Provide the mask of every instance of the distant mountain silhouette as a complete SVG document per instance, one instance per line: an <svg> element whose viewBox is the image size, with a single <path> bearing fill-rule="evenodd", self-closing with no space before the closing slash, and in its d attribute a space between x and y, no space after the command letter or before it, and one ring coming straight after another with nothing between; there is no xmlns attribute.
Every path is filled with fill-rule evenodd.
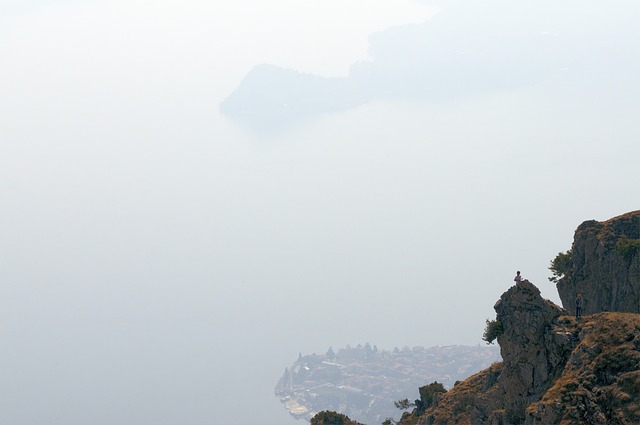
<svg viewBox="0 0 640 425"><path fill-rule="evenodd" d="M245 76L240 85L231 95L222 102L221 109L224 113L243 115L284 115L293 116L310 113L317 113L340 110L359 105L365 101L363 94L346 78L328 78L305 74L289 69L284 69L273 65L263 64L255 67Z"/></svg>
<svg viewBox="0 0 640 425"><path fill-rule="evenodd" d="M637 46L627 43L634 31L633 22L624 18L624 7L607 9L609 20L602 20L602 5L597 2L579 2L572 0L560 3L544 0L524 4L500 0L488 0L481 2L457 1L447 2L441 12L423 23L399 26L373 34L370 38L370 60L353 64L347 77L327 78L306 74L272 65L258 65L249 72L237 88L219 106L223 114L247 123L272 120L286 124L307 116L335 112L355 107L372 100L392 98L442 99L529 86L556 76L574 81L583 79L586 87L593 87L593 81L633 81L638 64Z"/></svg>

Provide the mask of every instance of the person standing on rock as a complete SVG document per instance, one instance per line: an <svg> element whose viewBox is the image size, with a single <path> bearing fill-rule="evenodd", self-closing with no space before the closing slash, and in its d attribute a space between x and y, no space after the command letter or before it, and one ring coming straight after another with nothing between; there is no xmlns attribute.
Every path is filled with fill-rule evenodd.
<svg viewBox="0 0 640 425"><path fill-rule="evenodd" d="M517 273L514 279L514 280L516 283L516 284L522 281L522 277L520 273L522 272L518 271L517 272Z"/></svg>
<svg viewBox="0 0 640 425"><path fill-rule="evenodd" d="M581 293L578 293L577 297L575 301L576 309L576 319L580 318L582 316L582 312L583 300Z"/></svg>

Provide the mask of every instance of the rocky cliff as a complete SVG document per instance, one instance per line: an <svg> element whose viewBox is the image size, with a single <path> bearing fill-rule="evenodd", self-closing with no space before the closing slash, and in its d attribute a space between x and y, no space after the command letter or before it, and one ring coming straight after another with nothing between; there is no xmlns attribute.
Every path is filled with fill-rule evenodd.
<svg viewBox="0 0 640 425"><path fill-rule="evenodd" d="M497 314L496 320L501 326L501 332L498 336L503 362L498 363L460 383L439 398L426 410L405 415L399 423L403 425L450 424L534 425L551 424L640 424L640 316L635 314L602 313L578 320L551 302L542 298L538 289L527 280L509 289L494 306Z"/></svg>
<svg viewBox="0 0 640 425"><path fill-rule="evenodd" d="M496 320L502 325L503 333L497 337L505 367L497 378L495 388L491 392L493 397L498 396L504 404L504 417L508 423L521 422L524 417L524 406L538 399L557 375L559 368L566 360L566 354L570 347L570 339L566 338L566 334L555 332L552 326L564 312L561 308L549 301L542 298L537 287L527 281L522 281L504 293L494 307L497 314ZM490 418L493 412L490 408L478 412L479 419Z"/></svg>
<svg viewBox="0 0 640 425"><path fill-rule="evenodd" d="M563 304L566 310L541 297L539 289L527 281L520 282L504 293L495 305L496 321L489 321L485 335L487 341L498 340L503 360L459 383L447 392L428 398L423 397L423 386L413 412L404 414L398 425L490 424L495 425L575 425L640 424L640 313L640 242L640 211L634 211L603 222L586 221L577 228L571 250L559 254L552 262L551 268ZM578 319L573 316L577 293L582 293L585 300L582 317Z"/></svg>
<svg viewBox="0 0 640 425"><path fill-rule="evenodd" d="M563 263L559 265L557 285L558 292L565 308L572 309L578 293L582 293L584 300L583 313L590 314L605 311L614 311L640 313L640 210L627 213L603 222L592 220L583 222L576 230L571 250L564 254Z"/></svg>

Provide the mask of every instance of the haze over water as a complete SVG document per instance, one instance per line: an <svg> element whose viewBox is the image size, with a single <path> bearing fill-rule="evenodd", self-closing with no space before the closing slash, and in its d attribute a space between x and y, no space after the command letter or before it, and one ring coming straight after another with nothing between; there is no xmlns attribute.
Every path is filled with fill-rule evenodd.
<svg viewBox="0 0 640 425"><path fill-rule="evenodd" d="M13 425L192 424L295 424L272 394L277 379L297 355L368 342L382 348L479 343L496 299L511 285L516 269L540 288L544 296L560 303L546 267L557 252L570 249L574 229L585 219L603 220L639 208L638 31L635 25L640 7L628 0L609 6L594 2L540 3L539 15L554 17L538 33L566 35L574 49L551 51L567 65L505 87L431 98L383 97L341 112L314 115L263 135L218 112L218 107L255 65L266 63L321 76L348 77L350 65L373 59L367 50L370 34L400 53L409 39L379 32L394 26L422 23L447 4L394 1L313 2L305 1L103 1L5 1L0 18L0 423ZM485 19L520 23L502 1L489 1ZM555 61L522 53L533 65ZM446 49L455 37L441 41Z"/></svg>

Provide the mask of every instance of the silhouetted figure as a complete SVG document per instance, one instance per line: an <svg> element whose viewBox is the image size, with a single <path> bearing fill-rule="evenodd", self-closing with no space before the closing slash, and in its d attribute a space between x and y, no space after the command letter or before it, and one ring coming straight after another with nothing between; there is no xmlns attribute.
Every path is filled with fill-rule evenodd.
<svg viewBox="0 0 640 425"><path fill-rule="evenodd" d="M520 273L522 272L518 271L517 272L517 273L514 279L515 282L518 283L522 281L523 279Z"/></svg>
<svg viewBox="0 0 640 425"><path fill-rule="evenodd" d="M575 301L576 311L576 319L580 318L582 314L583 299L581 293L578 293L577 297Z"/></svg>

